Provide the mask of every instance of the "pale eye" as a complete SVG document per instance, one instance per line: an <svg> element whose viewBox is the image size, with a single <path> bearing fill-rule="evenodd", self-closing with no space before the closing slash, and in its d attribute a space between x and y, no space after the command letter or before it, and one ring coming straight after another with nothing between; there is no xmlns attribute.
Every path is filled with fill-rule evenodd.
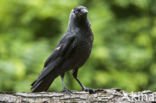
<svg viewBox="0 0 156 103"><path fill-rule="evenodd" d="M78 9L77 12L80 12L82 10Z"/></svg>
<svg viewBox="0 0 156 103"><path fill-rule="evenodd" d="M76 15L77 14L81 12L80 11L82 10L79 9L75 10Z"/></svg>

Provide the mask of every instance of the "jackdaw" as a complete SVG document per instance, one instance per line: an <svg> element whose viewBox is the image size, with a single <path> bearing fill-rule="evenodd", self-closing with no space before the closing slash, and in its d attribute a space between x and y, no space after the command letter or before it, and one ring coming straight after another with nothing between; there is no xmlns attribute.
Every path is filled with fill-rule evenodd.
<svg viewBox="0 0 156 103"><path fill-rule="evenodd" d="M64 83L64 75L66 71L72 70L73 72L73 77L75 78L82 88L82 90L86 91L93 92L94 90L85 87L80 81L77 76L78 70L86 61L90 55L92 47L93 39L93 35L92 31L90 27L91 26L89 22L87 17L88 11L86 7L82 6L78 6L73 9L72 10L70 14L68 27L67 31L63 36L56 48L54 49L53 53L49 56L44 65L44 67L42 71L39 75L38 79L33 82L31 88L32 92L38 92L47 91L49 87L54 80L57 76L61 76L61 77L63 84L63 89L62 91L67 93L71 93L72 92L68 89L66 87Z"/></svg>

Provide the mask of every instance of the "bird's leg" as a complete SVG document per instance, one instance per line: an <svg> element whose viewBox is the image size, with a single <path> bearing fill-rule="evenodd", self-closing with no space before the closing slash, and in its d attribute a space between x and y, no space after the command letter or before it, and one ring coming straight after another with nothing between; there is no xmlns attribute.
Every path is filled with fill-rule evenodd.
<svg viewBox="0 0 156 103"><path fill-rule="evenodd" d="M94 93L96 91L90 88L86 88L80 81L77 76L78 69L75 69L77 70L73 71L73 77L75 78L82 88L82 91L86 91L90 93Z"/></svg>
<svg viewBox="0 0 156 103"><path fill-rule="evenodd" d="M69 94L73 93L68 89L66 87L64 81L64 74L61 75L61 77L63 86L63 90L62 88L61 92L65 92L65 93Z"/></svg>

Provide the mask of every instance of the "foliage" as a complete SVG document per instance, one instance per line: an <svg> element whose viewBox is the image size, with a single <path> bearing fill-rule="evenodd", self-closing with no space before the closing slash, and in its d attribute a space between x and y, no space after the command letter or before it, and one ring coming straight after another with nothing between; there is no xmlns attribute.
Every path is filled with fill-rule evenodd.
<svg viewBox="0 0 156 103"><path fill-rule="evenodd" d="M89 11L89 19L92 25L92 29L94 34L94 45L92 53L88 61L79 71L79 78L87 87L96 88L121 88L130 91L136 91L145 89L156 90L156 19L156 1L154 0L91 0L28 0L24 1L18 0L1 0L0 3L0 70L0 91L30 91L30 85L37 77L42 69L45 60L56 46L60 38L67 28L69 15L72 8L79 5L83 5L87 7ZM67 73L65 82L70 89L80 90L80 87L72 77L71 73ZM58 91L63 87L60 78L57 78L48 91Z"/></svg>

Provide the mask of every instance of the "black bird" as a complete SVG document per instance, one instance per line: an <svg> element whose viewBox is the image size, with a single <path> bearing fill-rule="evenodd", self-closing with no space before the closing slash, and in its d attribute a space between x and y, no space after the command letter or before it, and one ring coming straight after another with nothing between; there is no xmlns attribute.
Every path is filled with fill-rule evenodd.
<svg viewBox="0 0 156 103"><path fill-rule="evenodd" d="M78 70L86 61L88 58L91 52L93 40L93 35L92 31L90 27L90 24L87 18L88 11L87 8L83 6L78 6L80 7L76 7L71 11L69 21L67 32L65 33L56 48L57 49L54 49L53 53L49 56L44 65L44 67L37 80L34 81L31 88L32 92L36 92L47 91L49 87L53 81L57 76L61 76L63 84L63 89L62 91L67 93L71 93L71 91L67 89L64 83L64 75L66 71L73 70L73 76L78 82L81 85L82 89L82 90L86 91L93 92L93 90L85 87L80 81L77 76Z"/></svg>

